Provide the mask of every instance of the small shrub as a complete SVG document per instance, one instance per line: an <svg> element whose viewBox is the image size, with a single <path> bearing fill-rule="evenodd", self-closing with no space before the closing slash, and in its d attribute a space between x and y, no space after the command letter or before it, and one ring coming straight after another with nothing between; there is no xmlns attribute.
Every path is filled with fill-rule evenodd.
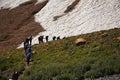
<svg viewBox="0 0 120 80"><path fill-rule="evenodd" d="M3 65L1 65L0 68L1 71L5 71L7 68L7 66Z"/></svg>
<svg viewBox="0 0 120 80"><path fill-rule="evenodd" d="M85 72L90 70L90 65L86 64L82 64L84 65L79 65L74 69L75 73L79 74L78 73L80 74L84 74Z"/></svg>
<svg viewBox="0 0 120 80"><path fill-rule="evenodd" d="M85 75L86 78L94 79L95 78L95 74L96 72L92 70L91 70L85 73Z"/></svg>
<svg viewBox="0 0 120 80"><path fill-rule="evenodd" d="M25 64L21 64L18 68L18 73L21 74L22 74L22 72L26 69L24 68Z"/></svg>
<svg viewBox="0 0 120 80"><path fill-rule="evenodd" d="M8 79L7 75L2 75L1 77L0 75L0 80L8 80Z"/></svg>
<svg viewBox="0 0 120 80"><path fill-rule="evenodd" d="M63 74L59 76L58 75L56 80L74 80L75 79L73 75L71 74Z"/></svg>
<svg viewBox="0 0 120 80"><path fill-rule="evenodd" d="M111 42L111 47L114 48L115 48L119 47L120 43L120 42L113 42L112 44Z"/></svg>
<svg viewBox="0 0 120 80"><path fill-rule="evenodd" d="M42 79L42 75L38 74L34 74L36 75L32 75L30 79L31 80L41 80Z"/></svg>
<svg viewBox="0 0 120 80"><path fill-rule="evenodd" d="M31 71L29 70L28 69L25 73L26 76L30 76L31 75Z"/></svg>

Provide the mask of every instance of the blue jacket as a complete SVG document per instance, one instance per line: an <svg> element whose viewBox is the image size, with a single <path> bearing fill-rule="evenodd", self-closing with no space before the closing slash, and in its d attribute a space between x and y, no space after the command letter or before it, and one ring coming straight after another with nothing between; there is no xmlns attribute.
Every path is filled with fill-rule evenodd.
<svg viewBox="0 0 120 80"><path fill-rule="evenodd" d="M27 52L31 52L31 48L29 46L27 49Z"/></svg>
<svg viewBox="0 0 120 80"><path fill-rule="evenodd" d="M26 58L30 58L31 57L31 53L27 53L26 56Z"/></svg>

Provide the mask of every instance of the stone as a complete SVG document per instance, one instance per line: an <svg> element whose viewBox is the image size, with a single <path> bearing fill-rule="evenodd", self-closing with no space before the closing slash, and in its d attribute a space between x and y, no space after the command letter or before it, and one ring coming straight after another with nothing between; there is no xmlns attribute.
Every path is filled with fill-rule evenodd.
<svg viewBox="0 0 120 80"><path fill-rule="evenodd" d="M105 32L101 34L101 37L105 37L109 35L107 34L109 33Z"/></svg>
<svg viewBox="0 0 120 80"><path fill-rule="evenodd" d="M116 38L118 39L119 40L120 40L120 36Z"/></svg>
<svg viewBox="0 0 120 80"><path fill-rule="evenodd" d="M32 51L32 54L37 54L37 52L36 51Z"/></svg>
<svg viewBox="0 0 120 80"><path fill-rule="evenodd" d="M75 44L78 45L83 44L87 41L83 38L78 38L77 40L76 38Z"/></svg>

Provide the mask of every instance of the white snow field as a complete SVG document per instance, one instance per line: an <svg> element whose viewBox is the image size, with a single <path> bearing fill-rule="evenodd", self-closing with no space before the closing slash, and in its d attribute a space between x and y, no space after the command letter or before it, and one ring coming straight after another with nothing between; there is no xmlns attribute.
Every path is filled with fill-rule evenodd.
<svg viewBox="0 0 120 80"><path fill-rule="evenodd" d="M0 0L0 10L2 8L3 9L8 8L12 9L18 6L23 3L28 2L26 1L31 1L29 0Z"/></svg>
<svg viewBox="0 0 120 80"><path fill-rule="evenodd" d="M32 0L0 0L0 9L4 9L8 8L12 9L18 6L23 3L30 1ZM44 1L46 0L37 0L38 2L39 3ZM37 4L37 3L36 2L36 4Z"/></svg>
<svg viewBox="0 0 120 80"><path fill-rule="evenodd" d="M48 35L52 37L53 36L67 37L68 36L75 36L81 34L90 33L95 31L106 30L114 28L120 28L120 0L80 0L80 1L71 12L67 13L64 13L64 12L69 5L75 1L76 0L50 0L46 6L39 12L35 15L35 21L41 23L41 25L47 30L44 32L38 34L40 35ZM53 22L53 18L54 16L58 16L61 15L65 15L61 17L58 20L54 21ZM37 40L38 35L33 39L33 43L35 44L38 43Z"/></svg>
<svg viewBox="0 0 120 80"><path fill-rule="evenodd" d="M77 4L73 10L67 13L64 13L68 6L72 4L75 0L49 0L49 1L45 7L35 15L35 21L40 23L46 31L42 32L41 32L36 36L34 37L33 41L33 45L36 44L38 44L38 36L42 35L46 36L46 35L50 36L50 39L48 40L52 40L52 36L60 36L61 38L63 37L67 37L74 36L82 34L94 32L95 31L106 30L114 28L120 28L120 0L80 0L78 4ZM8 7L12 8L20 4L24 1L29 1L27 0L21 0L21 3L20 0L7 0L5 3L5 0L0 0L0 6L1 8L1 4L4 8ZM54 19L55 15L56 16L62 16L55 20ZM38 0L37 4L38 3L46 0ZM23 47L22 43L18 48ZM15 1L13 4L10 2ZM15 2L17 2L18 1L17 5ZM4 3L1 3L2 2ZM10 3L12 4L9 4ZM10 5L7 5L8 4Z"/></svg>

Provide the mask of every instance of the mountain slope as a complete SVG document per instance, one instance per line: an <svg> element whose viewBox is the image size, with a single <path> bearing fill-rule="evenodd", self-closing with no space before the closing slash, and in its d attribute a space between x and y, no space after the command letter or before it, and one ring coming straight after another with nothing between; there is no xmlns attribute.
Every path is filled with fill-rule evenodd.
<svg viewBox="0 0 120 80"><path fill-rule="evenodd" d="M29 68L30 69L24 70L25 63L24 65L25 60L24 51L23 49L17 50L15 50L8 52L1 53L0 58L0 63L1 63L0 67L1 73L0 77L1 79L5 78L11 78L11 73L14 71L18 71L21 75L23 70L24 72L22 79L23 78L22 80L47 80L51 79L56 80L76 80L74 79L80 80L84 80L87 78L89 80L105 76L114 75L112 74L120 74L120 39L116 39L119 37L120 37L120 29L116 28L117 29L114 29L106 31L95 32L93 33L87 34L71 37L65 39L47 42L48 43L43 43L39 45L33 46L32 49L36 53L32 54L31 61ZM75 40L81 37L83 38L87 41L85 44L79 45L80 46L75 45ZM118 80L120 77L119 75L118 76L118 78L114 77L114 80ZM102 35L106 33L108 35ZM107 79L102 79L105 80Z"/></svg>
<svg viewBox="0 0 120 80"><path fill-rule="evenodd" d="M39 35L46 35L50 36L49 40L52 40L52 37L55 36L60 36L61 38L71 36L76 36L76 35L88 33L96 31L105 30L115 28L120 28L120 8L120 4L119 0L81 0L31 0L27 3L23 3L20 1L15 0L15 2L11 3L10 1L6 2L3 0L1 0L4 5L0 6L2 9L3 11L4 9L9 7L10 8L9 11L12 11L22 3L23 5L21 6L27 6L27 5L31 6L30 9L30 11L35 8L33 7L37 5L41 2L48 2L47 4L43 6L43 8L34 12L34 10L32 15L35 17L31 19L32 21L28 22L30 24L30 26L35 18L35 22L38 22L43 28L42 30L38 30L38 26L34 31L33 29L32 32L39 33L33 40L33 44L38 44L38 39L37 39ZM26 30L24 34L20 34L23 35L27 32L29 32L28 28L25 28ZM28 34L19 41L23 42L21 40L27 36L32 35L33 34ZM13 21L9 23L15 24L17 23ZM28 20L24 19L23 22ZM22 26L25 23L21 23ZM44 30L44 32L40 32ZM23 47L22 45L19 47ZM28 13L30 13L29 10ZM16 25L15 28L17 28ZM28 15L27 12L26 14ZM27 15L22 15L25 16ZM3 24L5 23L0 23ZM27 1L29 0L25 0ZM29 9L28 7L27 9ZM33 24L32 26L34 26ZM23 31L22 29L21 31ZM17 42L16 40L15 42ZM19 44L18 42L17 44ZM2 21L2 18L1 19Z"/></svg>
<svg viewBox="0 0 120 80"><path fill-rule="evenodd" d="M74 36L76 35L88 33L96 31L112 29L113 28L120 28L120 11L119 4L120 6L119 0L84 0L49 0L48 4L40 11L36 14L35 15L35 21L41 23L41 24L45 30L45 31L41 33L41 32L35 38L34 37L33 44L38 44L38 40L37 39L39 35L48 35L50 36L49 40L52 40L52 37L55 36L60 36L61 38L65 37Z"/></svg>
<svg viewBox="0 0 120 80"><path fill-rule="evenodd" d="M75 35L88 33L96 31L104 30L118 27L119 29L120 27L120 6L119 8L120 3L119 0L64 0L50 0L46 6L40 11L35 15L35 20L41 24L46 31L39 34L53 36L59 36L63 37L67 36L75 36Z"/></svg>

